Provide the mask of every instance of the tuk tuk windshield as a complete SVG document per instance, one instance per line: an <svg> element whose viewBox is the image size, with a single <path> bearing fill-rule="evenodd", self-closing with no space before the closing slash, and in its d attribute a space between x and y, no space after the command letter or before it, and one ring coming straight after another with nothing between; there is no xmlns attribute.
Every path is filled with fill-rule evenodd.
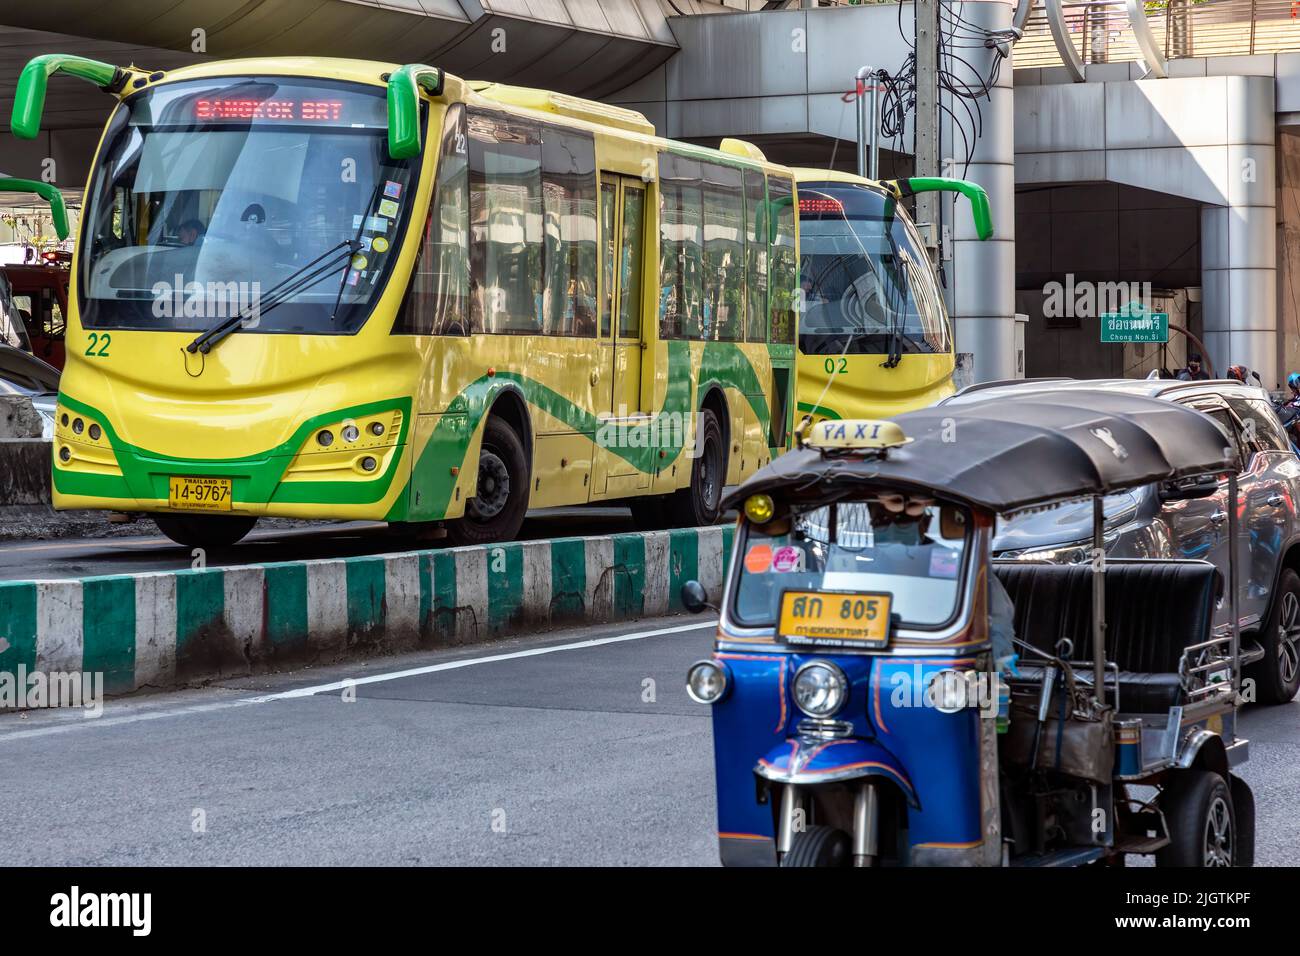
<svg viewBox="0 0 1300 956"><path fill-rule="evenodd" d="M892 612L903 626L928 630L942 626L953 618L959 605L970 526L962 509L898 495L884 495L864 501L842 502L813 509L760 526L747 522L732 615L740 626L773 627L778 617L782 592L790 589L850 592L884 592L892 595Z"/></svg>

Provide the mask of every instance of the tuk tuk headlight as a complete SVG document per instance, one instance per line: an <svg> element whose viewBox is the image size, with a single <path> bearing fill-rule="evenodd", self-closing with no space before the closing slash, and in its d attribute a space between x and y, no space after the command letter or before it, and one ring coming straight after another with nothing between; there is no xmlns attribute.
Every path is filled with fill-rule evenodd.
<svg viewBox="0 0 1300 956"><path fill-rule="evenodd" d="M756 494L748 497L744 504L744 510L746 515L751 522L761 525L771 520L775 513L775 505L771 496L764 494Z"/></svg>
<svg viewBox="0 0 1300 956"><path fill-rule="evenodd" d="M729 685L728 675L725 666L714 660L701 660L692 665L688 672L687 681L688 694L696 703L711 704L717 703L725 695Z"/></svg>
<svg viewBox="0 0 1300 956"><path fill-rule="evenodd" d="M932 674L928 682L927 701L940 712L947 714L956 713L967 706L971 699L970 688L966 674L952 669L945 669Z"/></svg>
<svg viewBox="0 0 1300 956"><path fill-rule="evenodd" d="M848 697L848 682L843 672L835 665L827 661L816 660L803 664L796 673L792 685L794 700L801 711L811 717L820 718L832 716L842 708Z"/></svg>

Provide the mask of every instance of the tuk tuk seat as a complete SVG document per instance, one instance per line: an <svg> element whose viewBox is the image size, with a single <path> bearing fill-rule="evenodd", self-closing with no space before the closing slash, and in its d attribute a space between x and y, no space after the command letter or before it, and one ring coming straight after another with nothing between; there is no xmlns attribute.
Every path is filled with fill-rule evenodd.
<svg viewBox="0 0 1300 956"><path fill-rule="evenodd" d="M1184 702L1185 696L1178 670L1186 647L1210 639L1215 606L1222 591L1222 576L1207 561L1151 560L1107 563L1105 572L1106 660L1117 664L1121 710L1130 713L1161 713ZM993 567L1015 606L1015 636L1040 650L1056 655L1060 638L1068 638L1073 644L1072 661L1092 659L1092 569L1090 565L1058 565L1017 561L994 561ZM1025 680L1041 679L1041 669L1025 658L1021 672ZM1092 672L1079 669L1076 676L1090 684Z"/></svg>

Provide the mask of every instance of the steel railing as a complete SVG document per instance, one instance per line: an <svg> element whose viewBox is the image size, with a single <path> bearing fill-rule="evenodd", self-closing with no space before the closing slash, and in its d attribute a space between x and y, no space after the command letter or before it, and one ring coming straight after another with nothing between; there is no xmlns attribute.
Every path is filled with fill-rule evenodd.
<svg viewBox="0 0 1300 956"><path fill-rule="evenodd" d="M1300 50L1300 0L1150 0L1144 3L1145 17L1158 47L1167 60L1191 57L1263 54ZM1084 64L1138 61L1143 59L1131 25L1126 3L1121 0L1083 0L1061 4L1068 36ZM1017 68L1062 66L1063 60L1052 35L1046 10L1039 0L1025 24L1025 35L1014 47L1014 64Z"/></svg>

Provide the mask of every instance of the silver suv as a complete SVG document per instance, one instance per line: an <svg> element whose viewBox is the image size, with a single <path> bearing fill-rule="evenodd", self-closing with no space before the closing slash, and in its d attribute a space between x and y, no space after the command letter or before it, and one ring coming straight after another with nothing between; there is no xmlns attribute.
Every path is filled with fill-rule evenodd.
<svg viewBox="0 0 1300 956"><path fill-rule="evenodd" d="M1240 625L1249 668L1246 675L1255 679L1257 701L1273 704L1291 701L1300 685L1300 463L1280 426L1268 396L1262 389L1231 381L1113 380L1067 380L1056 379L984 383L970 386L940 404L1009 399L1044 390L1097 389L1161 398L1192 407L1216 419L1233 438L1240 458L1238 559ZM1108 498L1106 502L1105 544L1108 556L1127 558L1193 558L1211 561L1228 577L1227 483L1211 479L1194 486L1151 486ZM1064 563L1084 561L1091 547L1091 502L1008 518L1000 523L993 547L997 556L1035 558ZM1229 605L1224 600L1220 609L1226 620Z"/></svg>

